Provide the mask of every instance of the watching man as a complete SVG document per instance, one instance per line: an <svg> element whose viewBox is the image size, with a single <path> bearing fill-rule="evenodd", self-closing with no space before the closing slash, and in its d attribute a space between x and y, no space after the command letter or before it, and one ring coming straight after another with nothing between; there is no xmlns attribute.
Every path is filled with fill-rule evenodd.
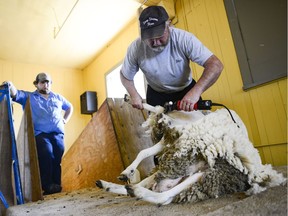
<svg viewBox="0 0 288 216"><path fill-rule="evenodd" d="M36 88L35 92L30 92L16 89L12 82L7 81L9 87L12 100L22 105L23 110L29 97L30 100L33 124L38 156L42 188L44 192L42 193L45 195L61 192L62 189L61 184L61 162L64 151L64 126L69 120L73 112L73 106L69 101L62 96L51 91L52 80L49 74L45 73L39 73L33 83ZM64 110L64 115L62 114L62 110Z"/></svg>

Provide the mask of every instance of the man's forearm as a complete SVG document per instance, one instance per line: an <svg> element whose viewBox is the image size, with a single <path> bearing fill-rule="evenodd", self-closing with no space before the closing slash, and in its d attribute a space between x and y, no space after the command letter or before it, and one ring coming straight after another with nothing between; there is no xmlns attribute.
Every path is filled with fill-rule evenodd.
<svg viewBox="0 0 288 216"><path fill-rule="evenodd" d="M66 124L70 119L72 115L73 111L73 106L72 106L67 110L66 110L64 115L63 118L64 124Z"/></svg>
<svg viewBox="0 0 288 216"><path fill-rule="evenodd" d="M195 87L195 90L199 91L200 95L206 90L210 87L216 82L220 75L223 69L223 65L219 59L214 55L213 55L206 61L204 65L204 69L203 73L200 78L197 82L195 86L193 88Z"/></svg>
<svg viewBox="0 0 288 216"><path fill-rule="evenodd" d="M121 71L120 74L121 81L124 87L125 87L131 98L131 105L135 108L139 109L143 109L142 98L138 92L137 91L135 87L134 82L133 80L129 80L124 77Z"/></svg>
<svg viewBox="0 0 288 216"><path fill-rule="evenodd" d="M124 86L131 97L137 97L139 94L136 89L134 83L134 81L133 80L129 80L124 77L120 71L120 78L123 85Z"/></svg>
<svg viewBox="0 0 288 216"><path fill-rule="evenodd" d="M192 89L188 91L181 101L180 105L180 109L188 111L190 111L194 109L195 102L196 104L204 91L214 84L219 77L223 69L223 66L220 60L214 55L213 55L206 61L204 65L204 69L203 73L200 78Z"/></svg>

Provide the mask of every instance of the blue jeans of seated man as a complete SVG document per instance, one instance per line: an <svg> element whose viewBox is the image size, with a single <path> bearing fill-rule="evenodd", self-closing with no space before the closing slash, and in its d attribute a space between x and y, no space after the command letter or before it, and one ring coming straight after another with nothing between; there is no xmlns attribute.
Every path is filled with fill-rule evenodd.
<svg viewBox="0 0 288 216"><path fill-rule="evenodd" d="M61 185L61 162L64 151L64 134L60 133L41 133L35 137L36 141L37 150L40 173L42 188L45 191L47 191L50 185L55 184Z"/></svg>

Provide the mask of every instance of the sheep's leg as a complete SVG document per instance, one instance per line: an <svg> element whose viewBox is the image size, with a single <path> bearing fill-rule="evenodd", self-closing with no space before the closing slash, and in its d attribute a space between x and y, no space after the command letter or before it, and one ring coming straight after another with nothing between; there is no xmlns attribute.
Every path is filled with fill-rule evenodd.
<svg viewBox="0 0 288 216"><path fill-rule="evenodd" d="M96 182L96 186L100 188L105 190L106 191L113 193L125 195L128 195L127 191L125 187L125 185L122 185L109 182L102 180L97 180ZM154 182L154 176L157 174L155 173L150 176L149 176L137 184L138 185L141 187L150 187Z"/></svg>
<svg viewBox="0 0 288 216"><path fill-rule="evenodd" d="M125 185L122 185L109 182L102 180L97 180L96 182L96 186L100 188L105 190L106 191L113 193L125 195L128 195L127 191L125 187Z"/></svg>
<svg viewBox="0 0 288 216"><path fill-rule="evenodd" d="M160 106L155 107L150 105L146 103L142 103L144 109L151 112L156 113L157 111L162 113L164 112L164 108L162 106L159 111L159 108ZM131 103L131 97L129 95L125 94L124 101L129 103L130 105Z"/></svg>
<svg viewBox="0 0 288 216"><path fill-rule="evenodd" d="M137 184L136 185L147 188L149 188L155 183L154 178L157 173L156 171L155 173L154 173L146 178L142 180L142 181Z"/></svg>
<svg viewBox="0 0 288 216"><path fill-rule="evenodd" d="M176 195L190 186L190 185L195 183L199 181L203 174L203 172L199 172L192 175L187 178L182 182L176 186L169 190L161 193L155 192L148 189L140 186L139 184L135 185L128 190L129 194L133 192L134 196L135 196L140 199L142 199L146 201L160 205L165 205L171 203Z"/></svg>
<svg viewBox="0 0 288 216"><path fill-rule="evenodd" d="M151 112L156 113L158 111L157 108L146 103L144 103L142 104L144 109ZM164 111L164 107L163 109L162 113Z"/></svg>
<svg viewBox="0 0 288 216"><path fill-rule="evenodd" d="M157 154L162 151L163 147L162 141L159 142L151 147L143 150L139 152L135 160L122 172L118 178L118 179L122 181L126 181L126 183L129 179L133 179L132 178L135 173L135 171L139 164L145 159L150 156L153 156Z"/></svg>

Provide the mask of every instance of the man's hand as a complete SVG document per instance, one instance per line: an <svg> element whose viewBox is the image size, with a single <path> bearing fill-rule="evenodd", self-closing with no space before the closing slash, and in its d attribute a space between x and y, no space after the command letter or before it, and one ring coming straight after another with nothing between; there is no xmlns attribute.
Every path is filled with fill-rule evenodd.
<svg viewBox="0 0 288 216"><path fill-rule="evenodd" d="M13 99L15 97L17 93L17 89L16 88L11 81L5 81L1 84L3 85L7 84L10 92L10 95Z"/></svg>
<svg viewBox="0 0 288 216"><path fill-rule="evenodd" d="M195 95L192 90L193 88L183 97L183 99L181 101L180 105L180 109L186 111L193 111L194 109L195 104L199 101L200 97L200 95L195 93Z"/></svg>
<svg viewBox="0 0 288 216"><path fill-rule="evenodd" d="M144 109L143 105L143 101L141 96L138 94L132 98L132 97L127 94L125 94L124 99L124 101L130 104L134 108L140 109Z"/></svg>
<svg viewBox="0 0 288 216"><path fill-rule="evenodd" d="M142 105L143 100L141 96L139 94L135 95L137 96L131 97L131 104L133 108L136 108L142 110L143 108L143 103Z"/></svg>
<svg viewBox="0 0 288 216"><path fill-rule="evenodd" d="M1 84L4 85L6 85L7 84L10 89L11 83L10 81L5 81Z"/></svg>

